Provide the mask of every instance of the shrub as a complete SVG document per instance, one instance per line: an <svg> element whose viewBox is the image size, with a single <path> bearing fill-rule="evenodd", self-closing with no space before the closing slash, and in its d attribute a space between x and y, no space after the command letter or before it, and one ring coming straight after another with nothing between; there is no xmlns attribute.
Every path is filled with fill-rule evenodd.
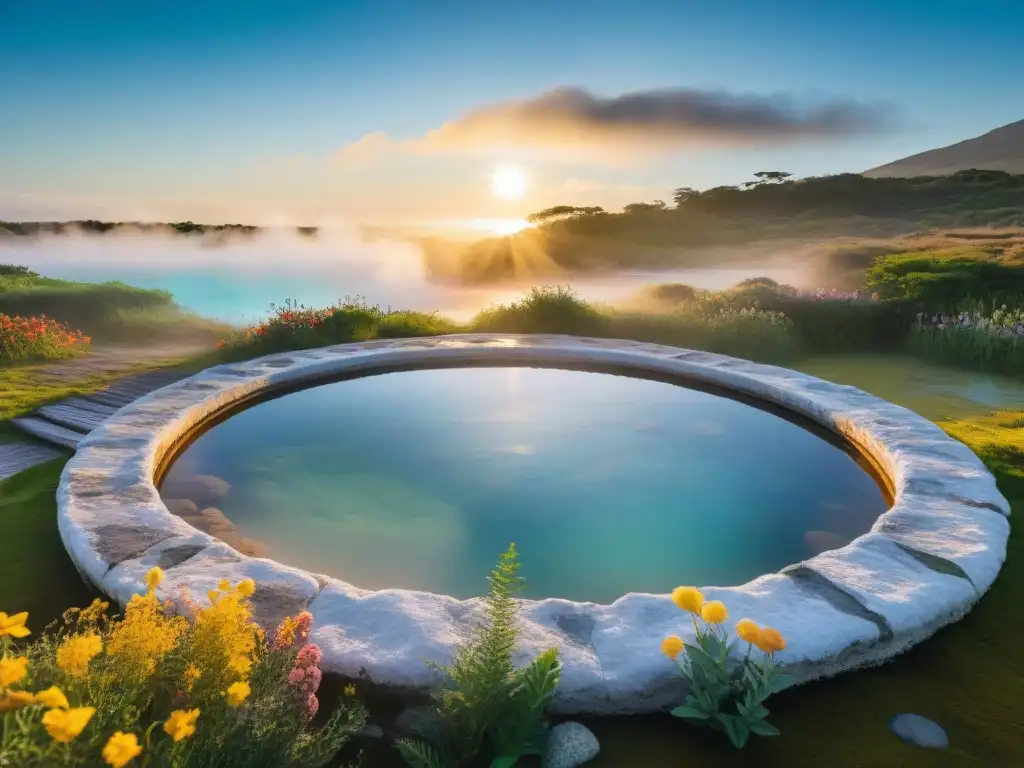
<svg viewBox="0 0 1024 768"><path fill-rule="evenodd" d="M868 271L868 285L883 298L900 298L916 302L921 310L944 312L955 311L966 301L983 301L989 311L1003 303L1011 303L1018 297L1024 296L1024 265L995 261L982 249L955 249L947 252L922 252L894 255L880 259Z"/></svg>
<svg viewBox="0 0 1024 768"><path fill-rule="evenodd" d="M1024 310L1008 308L1003 304L990 315L966 311L953 315L932 315L920 312L913 332L907 340L907 348L915 354L943 363L965 368L1014 375L1024 372Z"/></svg>
<svg viewBox="0 0 1024 768"><path fill-rule="evenodd" d="M766 736L778 735L779 731L765 720L769 713L764 704L768 697L791 684L794 679L782 673L773 658L774 653L785 648L785 640L777 630L760 627L750 619L741 619L736 625L737 639L730 641L728 632L722 626L729 616L726 607L719 601L705 602L702 594L693 587L677 587L672 594L672 599L680 608L690 613L693 620L696 644L687 643L677 636L668 636L662 643L662 652L672 660L688 683L690 691L683 704L672 710L671 714L724 732L736 748L743 748L751 734ZM733 652L740 641L746 644L745 654L738 659ZM761 653L761 657L751 658L755 646Z"/></svg>
<svg viewBox="0 0 1024 768"><path fill-rule="evenodd" d="M80 332L69 330L64 324L44 316L34 317L10 316L0 313L0 363L13 363L34 360L47 360L74 357L88 352L92 340Z"/></svg>
<svg viewBox="0 0 1024 768"><path fill-rule="evenodd" d="M534 334L564 334L586 336L608 336L609 324L607 316L581 298L567 286L533 288L524 298L506 305L499 305L483 311L471 322L471 330L483 332Z"/></svg>
<svg viewBox="0 0 1024 768"><path fill-rule="evenodd" d="M521 756L541 754L547 727L545 711L558 683L560 668L556 648L549 649L523 668L516 670L511 662L518 635L516 624L517 606L512 596L523 588L524 580L518 575L519 561L513 543L500 559L489 580L490 588L486 601L486 621L475 629L471 639L458 649L451 664L446 667L434 667L444 675L444 684L435 694L435 707L441 726L439 736L433 743L423 740L403 739L396 744L400 754L412 768L448 768L475 763L484 751L490 754L490 765L511 768Z"/></svg>
<svg viewBox="0 0 1024 768"><path fill-rule="evenodd" d="M13 641L29 634L25 626L27 614L0 615L0 690L0 716L3 720L0 764L20 767L63 765L127 765L136 757L149 766L324 766L365 722L365 710L348 697L319 730L309 727L318 705L315 693L321 679L319 648L307 642L311 619L308 613L283 621L270 642L252 621L248 598L256 587L250 579L233 586L224 581L208 594L209 606L192 605L194 622L171 612L171 604L158 601L154 591L163 576L157 567L147 573L148 594L133 596L121 618L107 618L107 604L97 600L86 610L68 610L60 627L31 644L19 656Z"/></svg>

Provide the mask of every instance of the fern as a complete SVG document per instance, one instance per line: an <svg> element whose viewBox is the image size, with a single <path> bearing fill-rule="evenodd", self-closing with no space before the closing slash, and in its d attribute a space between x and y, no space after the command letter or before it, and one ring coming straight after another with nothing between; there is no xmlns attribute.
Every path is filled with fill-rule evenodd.
<svg viewBox="0 0 1024 768"><path fill-rule="evenodd" d="M520 756L541 753L546 732L546 710L558 684L561 667L556 649L552 648L542 654L517 673L517 684L513 690L504 714L494 731L493 746L498 755L516 758Z"/></svg>
<svg viewBox="0 0 1024 768"><path fill-rule="evenodd" d="M407 740L398 747L402 755L411 768L435 768L428 760L452 757L445 765L462 765L478 758L486 742L496 749L500 765L514 765L519 756L537 753L544 731L544 712L557 684L560 669L556 648L547 651L522 670L516 670L511 662L518 640L516 595L524 586L515 545L511 544L489 576L489 592L485 598L486 620L474 628L468 640L458 648L450 666L431 665L445 677L444 685L434 696L442 725L441 743L429 754L422 751L432 745Z"/></svg>
<svg viewBox="0 0 1024 768"><path fill-rule="evenodd" d="M449 764L444 761L440 752L425 741L405 738L397 741L395 745L402 757L410 768L449 768Z"/></svg>

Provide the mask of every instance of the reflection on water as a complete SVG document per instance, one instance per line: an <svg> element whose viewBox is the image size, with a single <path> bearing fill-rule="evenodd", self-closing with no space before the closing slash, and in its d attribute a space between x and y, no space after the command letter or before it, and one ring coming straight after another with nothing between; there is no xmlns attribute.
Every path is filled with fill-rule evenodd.
<svg viewBox="0 0 1024 768"><path fill-rule="evenodd" d="M531 594L608 602L629 591L664 592L678 583L733 585L813 555L826 544L863 534L886 505L879 488L849 455L795 424L730 399L669 384L606 374L521 368L481 368L399 372L328 384L265 402L235 415L199 438L174 462L160 490L166 499L205 495L194 506L220 509L242 537L265 546L269 555L289 564L338 577L367 588L404 587L464 596L479 594L496 555L514 540L520 548ZM215 476L221 483L196 482L196 475Z"/></svg>

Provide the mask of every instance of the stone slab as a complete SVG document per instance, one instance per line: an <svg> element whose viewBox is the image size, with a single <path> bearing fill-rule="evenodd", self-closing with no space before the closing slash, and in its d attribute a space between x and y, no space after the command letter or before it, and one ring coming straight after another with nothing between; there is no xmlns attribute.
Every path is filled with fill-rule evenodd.
<svg viewBox="0 0 1024 768"><path fill-rule="evenodd" d="M790 370L709 353L623 340L485 334L368 342L272 355L242 363L217 366L153 392L124 407L85 438L64 471L58 495L58 529L73 560L86 577L120 602L144 588L141 578L151 564L164 563L166 597L180 601L176 588L184 584L205 595L205 585L249 575L267 587L261 615L267 623L282 612L308 606L314 615L314 639L323 647L326 669L396 687L424 689L437 682L425 659L444 664L482 614L482 602L406 590L373 591L236 552L169 513L152 484L155 470L180 435L245 399L289 387L312 386L325 378L395 367L431 367L493 363L547 367L617 367L638 375L655 374L715 386L791 410L846 438L875 461L894 488L894 504L867 533L846 545L737 587L704 589L707 598L724 600L734 620L745 616L781 630L789 644L777 657L799 683L884 661L964 615L994 581L1006 555L1010 508L981 461L966 447L917 414L851 387L831 383ZM691 637L692 626L666 595L628 594L608 606L559 600L521 601L519 661L553 645L560 650L565 669L552 707L559 713L635 713L659 711L678 703L683 692L679 676L658 648L666 633Z"/></svg>

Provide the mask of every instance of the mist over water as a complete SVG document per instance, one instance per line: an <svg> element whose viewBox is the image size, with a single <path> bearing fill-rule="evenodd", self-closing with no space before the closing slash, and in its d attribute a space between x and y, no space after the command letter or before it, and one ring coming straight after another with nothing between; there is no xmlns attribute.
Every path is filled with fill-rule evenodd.
<svg viewBox="0 0 1024 768"><path fill-rule="evenodd" d="M513 300L533 285L569 285L586 299L613 304L627 300L648 283L681 282L707 289L724 289L750 276L765 276L792 284L800 284L802 268L777 262L665 271L624 271L610 275L565 277L516 285L463 287L431 281L416 243L397 241L365 241L354 230L322 228L316 238L303 237L290 230L269 230L250 238L219 240L215 237L135 233L49 235L0 239L0 263L22 264L45 276L92 282L119 280L139 287L169 290L180 306L207 317L237 324L250 323L268 315L271 304L283 304L287 298L308 306L323 306L353 295L385 307L435 311L462 322L487 305Z"/></svg>

